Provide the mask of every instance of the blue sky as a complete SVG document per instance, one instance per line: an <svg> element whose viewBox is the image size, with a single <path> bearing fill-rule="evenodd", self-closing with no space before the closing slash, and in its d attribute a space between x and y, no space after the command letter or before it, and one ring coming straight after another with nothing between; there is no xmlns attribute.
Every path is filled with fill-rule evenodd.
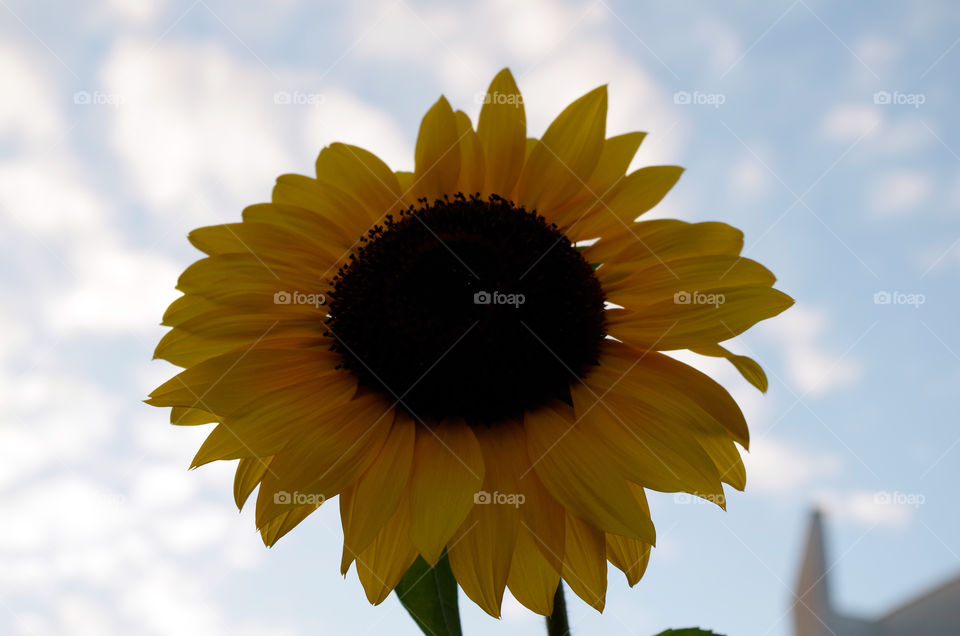
<svg viewBox="0 0 960 636"><path fill-rule="evenodd" d="M397 169L410 169L418 119L441 93L474 117L492 74L510 65L525 96L530 131L539 134L567 102L599 84L610 83L609 133L648 131L634 165L678 163L688 170L654 216L730 222L746 231L746 254L770 266L797 306L730 344L764 362L772 385L763 397L722 364L699 361L741 401L753 431L746 493L731 494L727 512L661 495L652 500L659 541L644 581L630 590L615 571L603 616L572 600L574 633L651 634L667 627L700 624L728 634L789 635L791 593L807 515L814 504L825 509L834 592L844 610L872 616L960 572L960 518L953 489L960 480L958 281L960 268L960 133L955 124L960 8L949 2L830 3L821 1L636 3L607 0L450 3L392 0L337 4L113 0L85 5L2 0L0 15L0 404L0 632L15 634L335 634L418 633L395 600L369 608L354 574L338 576L340 533L336 506L326 506L270 551L262 547L249 514L234 511L229 465L185 471L204 431L171 428L164 413L139 401L174 369L150 358L178 272L198 257L184 237L195 226L237 220L244 205L266 200L277 174L310 171L319 148L338 139L376 151ZM465 601L462 612L467 635L537 633L541 620L509 599L499 623Z"/></svg>

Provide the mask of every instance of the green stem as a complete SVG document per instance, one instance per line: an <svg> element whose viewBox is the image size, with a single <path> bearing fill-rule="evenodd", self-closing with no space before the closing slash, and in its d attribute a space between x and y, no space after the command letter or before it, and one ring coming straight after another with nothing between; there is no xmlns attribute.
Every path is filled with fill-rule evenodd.
<svg viewBox="0 0 960 636"><path fill-rule="evenodd" d="M562 582L560 582L555 593L554 603L554 607L552 615L546 618L547 632L548 636L571 636L567 614Z"/></svg>

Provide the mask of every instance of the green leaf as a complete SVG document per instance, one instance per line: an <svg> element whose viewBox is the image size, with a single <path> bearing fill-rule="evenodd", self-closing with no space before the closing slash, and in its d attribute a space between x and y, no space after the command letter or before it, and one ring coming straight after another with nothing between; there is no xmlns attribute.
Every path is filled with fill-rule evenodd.
<svg viewBox="0 0 960 636"><path fill-rule="evenodd" d="M723 636L712 631L700 629L701 628L682 628L680 629L669 629L664 631L656 636Z"/></svg>
<svg viewBox="0 0 960 636"><path fill-rule="evenodd" d="M419 556L400 580L395 590L400 601L426 636L462 636L459 616L457 583L450 568L447 553L444 552L433 569Z"/></svg>

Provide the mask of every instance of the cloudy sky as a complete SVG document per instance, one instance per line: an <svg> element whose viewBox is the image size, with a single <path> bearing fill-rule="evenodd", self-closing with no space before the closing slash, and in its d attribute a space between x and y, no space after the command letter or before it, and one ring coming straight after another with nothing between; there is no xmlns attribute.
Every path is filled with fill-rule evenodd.
<svg viewBox="0 0 960 636"><path fill-rule="evenodd" d="M355 575L339 576L340 530L336 506L326 506L270 550L263 548L248 510L238 515L231 500L231 465L185 470L205 431L170 428L166 413L139 402L175 369L150 357L179 271L198 257L184 236L199 225L237 221L244 205L267 200L277 174L311 172L318 149L337 139L367 147L399 169L410 169L419 118L441 93L473 116L494 72L509 65L524 95L531 132L538 134L570 99L609 81L609 132L648 131L635 165L677 163L688 171L655 214L694 221L723 220L745 229L747 254L769 266L798 304L730 345L763 361L772 384L764 397L722 364L702 364L736 395L753 427L747 492L731 494L727 512L662 495L652 499L659 541L645 579L631 590L615 571L603 616L572 600L574 633L652 634L667 627L700 624L727 634L789 635L791 594L807 516L815 504L826 510L833 591L844 610L871 617L960 572L960 515L954 489L960 481L960 332L956 329L960 265L960 131L956 126L960 7L945 1L845 3L799 0L754 3L509 0L464 4L415 0L243 3L214 0L116 0L80 4L0 0L0 517L0 632L12 634L418 634L395 599L369 608ZM541 620L509 598L499 623L468 602L462 612L468 635L537 633Z"/></svg>

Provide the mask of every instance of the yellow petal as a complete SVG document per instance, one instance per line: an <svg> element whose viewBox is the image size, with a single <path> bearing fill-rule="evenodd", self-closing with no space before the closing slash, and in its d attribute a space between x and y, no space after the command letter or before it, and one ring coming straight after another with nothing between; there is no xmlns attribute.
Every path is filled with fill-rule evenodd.
<svg viewBox="0 0 960 636"><path fill-rule="evenodd" d="M646 133L636 132L616 136L606 139L598 162L586 183L584 190L552 214L550 220L561 226L573 224L600 199L606 196L612 196L615 188L619 186L638 148Z"/></svg>
<svg viewBox="0 0 960 636"><path fill-rule="evenodd" d="M606 545L604 532L568 513L566 520L566 539L563 574L563 578L574 592L585 602L599 611L604 609L607 579L606 572Z"/></svg>
<svg viewBox="0 0 960 636"><path fill-rule="evenodd" d="M729 360L745 379L762 392L766 392L768 387L768 380L761 366L754 360L746 356L735 354L718 344L692 348L693 352L701 355L715 357L723 357Z"/></svg>
<svg viewBox="0 0 960 636"><path fill-rule="evenodd" d="M410 538L425 560L432 566L437 562L450 538L464 520L473 504L475 495L480 489L484 473L483 455L478 442L469 425L461 420L448 420L428 428L422 424L417 427L416 442L410 489L411 521Z"/></svg>
<svg viewBox="0 0 960 636"><path fill-rule="evenodd" d="M344 537L344 544L341 571L345 574L356 555L367 547L393 512L406 491L409 479L413 457L415 437L415 423L405 412L398 412L389 434L378 456L355 485L340 494L340 508Z"/></svg>
<svg viewBox="0 0 960 636"><path fill-rule="evenodd" d="M633 395L642 395L644 391L652 392L673 409L683 409L686 402L691 402L723 427L733 439L746 448L749 443L749 433L746 422L740 408L724 387L705 374L673 358L657 352L637 350L622 343L606 340L602 346L599 371L608 372L617 378L617 383ZM702 431L710 433L716 430L705 421Z"/></svg>
<svg viewBox="0 0 960 636"><path fill-rule="evenodd" d="M237 309L223 308L202 315L183 323L184 327L171 329L159 342L154 352L154 359L163 359L183 368L197 365L212 358L240 350L246 350L259 334L263 336L258 345L267 345L277 348L300 348L322 344L320 335L305 325L300 325L294 320L283 322L280 316L265 316L260 320L237 320L229 318L236 315Z"/></svg>
<svg viewBox="0 0 960 636"><path fill-rule="evenodd" d="M394 589L416 558L417 551L410 542L410 507L402 500L371 544L359 554L356 561L358 577L364 588L368 601L375 605L381 603Z"/></svg>
<svg viewBox="0 0 960 636"><path fill-rule="evenodd" d="M642 542L622 536L606 534L606 552L608 561L624 573L630 587L634 586L643 576L649 561L651 550L651 546Z"/></svg>
<svg viewBox="0 0 960 636"><path fill-rule="evenodd" d="M326 260L322 259L293 262L274 261L270 263L252 253L240 253L220 254L202 259L192 264L182 273L177 282L177 288L186 293L194 293L215 302L217 292L235 293L240 287L247 291L261 293L266 307L274 300L274 294L279 291L299 291L305 293L323 293L327 291L329 276L334 273ZM279 311L282 307L273 307Z"/></svg>
<svg viewBox="0 0 960 636"><path fill-rule="evenodd" d="M249 206L243 210L242 217L244 221L268 223L277 225L292 231L300 235L311 237L322 242L337 246L341 250L347 250L351 249L358 237L330 219L315 211L302 207L272 203L265 203Z"/></svg>
<svg viewBox="0 0 960 636"><path fill-rule="evenodd" d="M332 411L349 402L356 392L356 379L345 373L335 373L324 377L265 396L244 407L244 411L224 416L224 421L213 430L201 446L193 460L191 467L196 467L217 460L245 457L261 457L275 453L283 449L291 439L328 418L340 416Z"/></svg>
<svg viewBox="0 0 960 636"><path fill-rule="evenodd" d="M642 411L638 402L629 400L615 390L608 393L597 403L597 388L578 386L570 388L575 411L580 419L580 426L606 448L608 471L613 464L631 481L652 489L667 492L687 491L712 500L723 493L716 467L699 444L696 436L687 431L674 429L671 422L660 421L653 413Z"/></svg>
<svg viewBox="0 0 960 636"><path fill-rule="evenodd" d="M564 523L565 511L563 507L550 493L542 483L527 454L527 460L523 465L523 470L519 479L520 489L526 499L520 510L521 526L530 532L535 541L536 546L553 569L558 573L561 569L565 541L564 534Z"/></svg>
<svg viewBox="0 0 960 636"><path fill-rule="evenodd" d="M508 199L523 168L526 143L526 119L522 97L509 70L505 68L495 76L488 89L478 120L477 131L484 153L485 167L484 196L496 194Z"/></svg>
<svg viewBox="0 0 960 636"><path fill-rule="evenodd" d="M307 262L318 268L326 269L331 267L341 255L342 251L336 244L329 243L318 237L301 234L278 225L264 222L244 221L245 222L202 227L189 232L188 238L195 247L210 255L237 253L242 254L251 253L264 262L266 268L270 263L279 264L296 264Z"/></svg>
<svg viewBox="0 0 960 636"><path fill-rule="evenodd" d="M455 115L461 154L460 169L458 180L457 190L467 195L481 193L484 182L485 162L483 148L478 135L473 129L472 124L465 112L457 110Z"/></svg>
<svg viewBox="0 0 960 636"><path fill-rule="evenodd" d="M502 599L508 576L519 525L519 507L524 504L518 481L520 472L528 461L522 427L516 422L501 422L494 428L478 427L475 433L483 453L485 471L481 491L460 527L450 540L448 548L451 569L465 594L492 616L499 617Z"/></svg>
<svg viewBox="0 0 960 636"><path fill-rule="evenodd" d="M539 142L531 151L517 186L517 202L529 210L535 210L545 215L566 202L583 189L598 163L604 144L607 103L606 86L601 86L571 103L550 125Z"/></svg>
<svg viewBox="0 0 960 636"><path fill-rule="evenodd" d="M378 396L365 395L331 411L320 421L314 423L273 458L270 469L261 483L257 498L256 515L258 524L264 524L286 510L293 495L299 493L330 499L358 480L377 456L390 430L395 411Z"/></svg>
<svg viewBox="0 0 960 636"><path fill-rule="evenodd" d="M746 482L746 472L740 454L735 445L729 438L714 436L698 436L698 440L701 446L711 459L720 475L722 481L741 491L745 490Z"/></svg>
<svg viewBox="0 0 960 636"><path fill-rule="evenodd" d="M272 459L272 455L265 457L246 457L239 460L236 471L234 483L234 497L238 509L242 509L245 502L255 487L259 484L269 467L269 463Z"/></svg>
<svg viewBox="0 0 960 636"><path fill-rule="evenodd" d="M652 546L641 541L607 533L606 538L606 552L608 561L623 572L626 576L629 586L633 586L642 578L648 563ZM649 509L646 494L643 488L635 484L630 484L631 490L643 509L649 513Z"/></svg>
<svg viewBox="0 0 960 636"><path fill-rule="evenodd" d="M542 554L537 544L537 540L527 527L521 525L518 532L517 544L514 550L507 584L514 597L522 604L533 611L545 616L552 615L555 592L560 580L559 571L550 564ZM561 530L565 522L561 516Z"/></svg>
<svg viewBox="0 0 960 636"><path fill-rule="evenodd" d="M185 425L190 426L218 422L217 416L202 409L185 407L173 407L171 410L171 424L178 425Z"/></svg>
<svg viewBox="0 0 960 636"><path fill-rule="evenodd" d="M305 378L319 378L335 372L338 363L336 354L321 349L305 350L274 349L255 345L244 350L236 351L205 361L182 372L153 391L146 403L156 406L174 406L197 407L222 415L240 412L255 399L303 382Z"/></svg>
<svg viewBox="0 0 960 636"><path fill-rule="evenodd" d="M403 206L401 188L394 174L386 164L375 155L359 147L341 143L333 143L321 151L316 162L317 179L331 184L343 190L363 205L372 221L377 222L386 214L396 214Z"/></svg>
<svg viewBox="0 0 960 636"><path fill-rule="evenodd" d="M729 225L718 222L689 223L672 219L657 219L631 223L619 232L603 238L583 250L584 257L591 263L639 263L645 261L665 261L697 256L723 254L738 255L743 247L743 232Z"/></svg>
<svg viewBox="0 0 960 636"><path fill-rule="evenodd" d="M168 326L175 326L198 315L216 308L215 304L197 295L188 294L180 297L175 300L169 305L164 314L162 319L161 324Z"/></svg>
<svg viewBox="0 0 960 636"><path fill-rule="evenodd" d="M665 422L670 422L670 427L679 428L691 435L709 435L733 439L728 430L745 431L746 426L741 413L734 403L732 410L715 413L703 408L699 402L689 395L691 386L696 386L697 378L693 378L686 388L671 380L669 374L659 374L659 369L672 363L683 364L661 354L638 351L612 340L604 343L601 348L600 365L592 371L587 381L597 397L585 396L590 404L611 394L618 399L636 403L636 409ZM730 417L733 421L727 425L717 419L718 415ZM681 368L676 370L677 375L684 376ZM670 361L661 361L660 357L666 358Z"/></svg>
<svg viewBox="0 0 960 636"><path fill-rule="evenodd" d="M625 176L627 170L646 134L642 132L633 132L612 137L605 140L600 158L596 167L588 180L588 188L596 196L600 196L606 193Z"/></svg>
<svg viewBox="0 0 960 636"><path fill-rule="evenodd" d="M642 168L627 175L613 194L597 203L576 223L567 230L567 234L574 240L584 240L597 237L622 233L639 216L654 207L665 196L678 180L684 169L676 166L652 166Z"/></svg>
<svg viewBox="0 0 960 636"><path fill-rule="evenodd" d="M641 349L668 350L702 347L724 341L742 333L758 322L777 315L792 305L794 300L778 290L765 286L746 286L709 290L716 297L722 296L723 302L718 304L702 303L677 303L673 299L627 311L607 312L609 335Z"/></svg>
<svg viewBox="0 0 960 636"><path fill-rule="evenodd" d="M461 161L461 154L456 121L453 111L445 97L441 97L428 111L424 117L421 124L415 150L415 167L413 188L417 198L424 197L431 202L446 195L456 194Z"/></svg>
<svg viewBox="0 0 960 636"><path fill-rule="evenodd" d="M300 175L286 174L278 177L272 196L272 203L308 209L322 216L343 229L344 233L354 241L364 235L376 219L360 201L334 184Z"/></svg>
<svg viewBox="0 0 960 636"><path fill-rule="evenodd" d="M753 260L733 255L696 256L694 257L667 261L649 262L645 267L625 264L617 264L601 267L597 272L609 300L614 303L628 308L670 300L678 303L689 302L713 302L707 297L715 290L726 288L759 285L772 285L777 279L768 269ZM607 274L627 271L627 276L617 276L611 281ZM717 297L716 302L724 302L723 298Z"/></svg>
<svg viewBox="0 0 960 636"><path fill-rule="evenodd" d="M655 531L648 515L643 512L628 489L624 473L611 460L611 454L601 441L584 431L583 422L574 423L573 410L565 405L555 404L527 412L524 421L528 442L528 451L537 475L553 496L570 511L597 527L609 532L641 538L653 543L655 539Z"/></svg>
<svg viewBox="0 0 960 636"><path fill-rule="evenodd" d="M261 539L267 547L271 547L277 543L277 541L294 528L321 505L320 503L293 506L285 512L259 528Z"/></svg>
<svg viewBox="0 0 960 636"><path fill-rule="evenodd" d="M415 195L413 191L414 173L407 171L397 171L395 174L401 189L404 203L408 206L417 203Z"/></svg>

